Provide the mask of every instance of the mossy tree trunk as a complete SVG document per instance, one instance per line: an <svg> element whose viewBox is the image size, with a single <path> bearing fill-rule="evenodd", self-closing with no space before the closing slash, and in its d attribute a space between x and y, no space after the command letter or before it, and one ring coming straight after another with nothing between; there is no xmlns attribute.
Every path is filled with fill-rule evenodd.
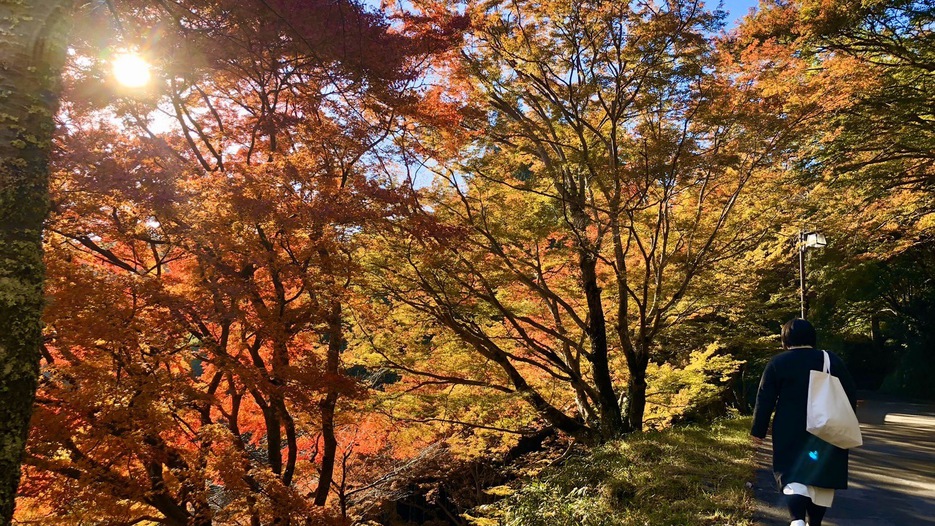
<svg viewBox="0 0 935 526"><path fill-rule="evenodd" d="M10 524L20 475L20 468L38 379L43 301L42 227L48 211L48 164L53 126L53 116L57 108L59 78L65 58L65 29L71 2L67 0L0 0L0 524Z"/></svg>

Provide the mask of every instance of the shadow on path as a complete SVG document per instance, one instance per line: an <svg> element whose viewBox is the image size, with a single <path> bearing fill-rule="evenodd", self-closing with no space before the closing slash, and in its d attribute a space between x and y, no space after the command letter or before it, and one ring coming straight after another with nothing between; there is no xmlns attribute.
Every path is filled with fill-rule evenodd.
<svg viewBox="0 0 935 526"><path fill-rule="evenodd" d="M849 470L849 489L836 492L834 504L823 522L823 526L910 526L935 525L935 404L913 403L870 393L863 393L858 412L865 446L851 451ZM788 526L789 520L771 472L770 442L766 441L757 453L758 469L754 487L759 506L755 519L762 526Z"/></svg>

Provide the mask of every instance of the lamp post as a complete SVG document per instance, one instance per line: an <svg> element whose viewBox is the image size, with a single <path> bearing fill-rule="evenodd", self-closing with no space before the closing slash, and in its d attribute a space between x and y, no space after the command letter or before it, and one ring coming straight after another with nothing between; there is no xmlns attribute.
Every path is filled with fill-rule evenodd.
<svg viewBox="0 0 935 526"><path fill-rule="evenodd" d="M799 241L799 262L800 286L801 318L806 320L806 286L805 263L805 257L806 251L810 248L822 248L827 245L827 241L825 237L822 233L815 231L807 232L803 230L800 232Z"/></svg>

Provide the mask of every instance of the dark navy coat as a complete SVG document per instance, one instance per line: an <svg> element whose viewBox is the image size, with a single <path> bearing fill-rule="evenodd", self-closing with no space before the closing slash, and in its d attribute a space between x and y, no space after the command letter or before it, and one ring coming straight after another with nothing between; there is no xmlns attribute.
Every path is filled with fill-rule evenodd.
<svg viewBox="0 0 935 526"><path fill-rule="evenodd" d="M775 412L773 423L773 470L781 486L793 482L820 487L842 489L847 488L848 468L848 451L829 444L806 431L808 389L810 370L821 370L823 366L823 356L821 351L813 348L798 348L783 352L772 359L764 371L758 391L751 434L756 437L765 438L769 425L771 415ZM856 409L856 390L854 382L841 359L829 351L831 374L839 378L852 406Z"/></svg>

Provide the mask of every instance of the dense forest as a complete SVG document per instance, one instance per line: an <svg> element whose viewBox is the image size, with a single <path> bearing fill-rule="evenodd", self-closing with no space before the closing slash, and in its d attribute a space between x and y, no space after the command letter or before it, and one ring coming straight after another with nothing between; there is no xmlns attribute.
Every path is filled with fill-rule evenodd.
<svg viewBox="0 0 935 526"><path fill-rule="evenodd" d="M0 8L0 43L17 52L0 85L0 354L6 364L1 386L3 513L27 524L334 525L380 519L392 503L396 520L414 519L420 480L463 477L465 492L498 485L496 464L555 439L596 446L647 431L747 410L762 366L779 349L778 326L803 311L818 327L821 345L844 356L861 387L935 399L935 165L935 8L929 0L764 0L758 9L728 30L725 12L700 0L618 1L526 0L364 4L353 0L107 0L4 3ZM145 82L130 87L114 78L114 60L132 56L148 65ZM435 493L421 502L444 502L454 525L469 498ZM806 249L803 233L826 235L825 248ZM800 256L807 280L800 291Z"/></svg>

